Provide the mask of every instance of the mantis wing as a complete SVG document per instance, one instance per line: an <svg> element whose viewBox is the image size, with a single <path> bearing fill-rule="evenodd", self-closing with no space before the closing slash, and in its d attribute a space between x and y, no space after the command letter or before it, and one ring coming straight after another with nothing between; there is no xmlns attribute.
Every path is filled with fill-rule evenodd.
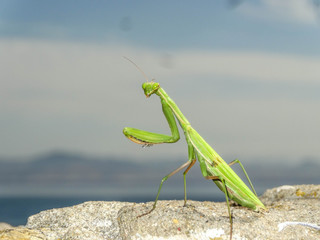
<svg viewBox="0 0 320 240"><path fill-rule="evenodd" d="M214 180L215 184L224 192L224 187L222 183L222 179L224 181L226 186L229 198L234 201L243 206L256 210L261 209L259 208L265 209L265 207L258 198L246 185L240 178L224 160L220 157L218 153L214 151L211 147L194 129L190 127L187 131L187 136L188 140L194 148L197 156L200 163L201 170L204 177L216 176L221 180Z"/></svg>

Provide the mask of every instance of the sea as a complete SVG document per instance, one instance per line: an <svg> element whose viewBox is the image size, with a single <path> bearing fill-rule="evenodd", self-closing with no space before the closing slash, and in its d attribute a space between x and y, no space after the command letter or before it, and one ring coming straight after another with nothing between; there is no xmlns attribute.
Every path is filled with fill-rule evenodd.
<svg viewBox="0 0 320 240"><path fill-rule="evenodd" d="M9 197L0 197L0 222L4 222L8 223L13 226L26 225L29 216L36 214L42 211L57 208L67 207L75 205L80 204L87 201L114 201L137 202L135 203L154 201L155 195L150 195L140 196L136 196L118 197L105 197L81 196L71 197L69 196L65 197L61 196L55 197L50 197L46 196L40 197L31 197L29 196L25 197L21 196ZM187 199L193 200L204 201L204 200L211 201L224 201L224 196L219 194L221 196L213 198L212 196L191 196ZM172 200L176 199L181 200L183 197L183 192L181 192L180 196L170 195L162 196L160 200Z"/></svg>

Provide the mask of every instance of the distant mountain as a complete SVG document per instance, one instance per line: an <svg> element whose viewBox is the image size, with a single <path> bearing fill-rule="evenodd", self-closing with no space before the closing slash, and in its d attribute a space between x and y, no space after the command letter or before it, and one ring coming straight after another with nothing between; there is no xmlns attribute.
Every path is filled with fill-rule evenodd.
<svg viewBox="0 0 320 240"><path fill-rule="evenodd" d="M52 152L50 153L41 155L27 161L15 161L11 159L10 161L3 159L0 162L0 194L1 192L1 186L8 184L13 185L38 185L42 186L58 184L69 185L108 185L119 186L124 185L129 186L133 184L141 184L159 182L168 173L181 164L177 162L168 162L167 164L157 163L156 161L148 163L137 163L124 159L119 159L112 157L100 158L92 157L80 154L73 154L65 152Z"/></svg>

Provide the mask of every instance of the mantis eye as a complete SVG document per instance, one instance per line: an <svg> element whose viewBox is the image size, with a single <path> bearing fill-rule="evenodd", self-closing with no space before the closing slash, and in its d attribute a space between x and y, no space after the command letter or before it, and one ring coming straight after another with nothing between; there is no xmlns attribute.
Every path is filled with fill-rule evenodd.
<svg viewBox="0 0 320 240"><path fill-rule="evenodd" d="M159 87L159 86L160 85L156 83L155 84L154 83L152 87L154 91L155 90Z"/></svg>
<svg viewBox="0 0 320 240"><path fill-rule="evenodd" d="M144 90L147 84L146 82L142 84L142 87Z"/></svg>

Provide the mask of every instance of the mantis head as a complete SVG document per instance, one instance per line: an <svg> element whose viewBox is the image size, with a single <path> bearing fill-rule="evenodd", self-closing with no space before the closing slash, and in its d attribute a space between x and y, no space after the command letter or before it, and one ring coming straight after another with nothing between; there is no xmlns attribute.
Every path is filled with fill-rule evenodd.
<svg viewBox="0 0 320 240"><path fill-rule="evenodd" d="M160 87L160 84L152 81L151 82L147 82L143 83L142 87L147 98L151 96L153 94L157 92Z"/></svg>
<svg viewBox="0 0 320 240"><path fill-rule="evenodd" d="M152 94L157 93L157 92L160 87L159 83L158 83L151 81L151 82L149 81L147 76L146 75L138 65L128 58L124 56L123 57L134 65L143 75L147 81L148 82L143 83L142 87L147 98L151 96Z"/></svg>

